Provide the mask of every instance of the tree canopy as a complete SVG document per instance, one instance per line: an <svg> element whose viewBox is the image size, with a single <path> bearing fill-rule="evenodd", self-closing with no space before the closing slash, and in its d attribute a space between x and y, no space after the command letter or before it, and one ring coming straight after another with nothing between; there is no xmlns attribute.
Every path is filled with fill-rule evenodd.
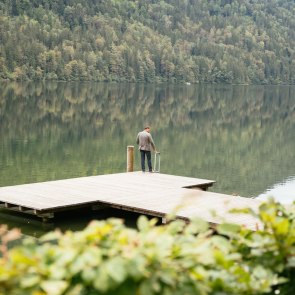
<svg viewBox="0 0 295 295"><path fill-rule="evenodd" d="M16 80L38 80L42 79L69 80L151 82L164 81L174 82L211 83L252 83L295 84L294 54L295 42L295 23L294 16L295 2L283 0L167 0L109 0L105 1L77 0L1 0L0 7L0 78Z"/></svg>

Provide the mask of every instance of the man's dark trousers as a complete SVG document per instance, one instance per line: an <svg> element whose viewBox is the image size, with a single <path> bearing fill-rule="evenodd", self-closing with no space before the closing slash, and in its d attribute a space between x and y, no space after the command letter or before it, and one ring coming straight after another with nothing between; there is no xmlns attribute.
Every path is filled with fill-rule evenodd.
<svg viewBox="0 0 295 295"><path fill-rule="evenodd" d="M151 151L140 150L141 156L141 165L143 173L145 170L145 155L147 158L148 165L149 171L150 172L152 172L151 155Z"/></svg>

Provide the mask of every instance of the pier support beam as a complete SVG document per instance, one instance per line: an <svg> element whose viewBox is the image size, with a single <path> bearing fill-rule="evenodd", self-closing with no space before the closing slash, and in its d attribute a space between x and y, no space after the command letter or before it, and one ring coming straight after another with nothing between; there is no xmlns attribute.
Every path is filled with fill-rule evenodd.
<svg viewBox="0 0 295 295"><path fill-rule="evenodd" d="M96 205L92 205L91 208L93 211L98 211L103 210L109 208L109 206L102 204L94 204Z"/></svg>
<svg viewBox="0 0 295 295"><path fill-rule="evenodd" d="M133 172L134 170L134 146L127 146L127 172Z"/></svg>
<svg viewBox="0 0 295 295"><path fill-rule="evenodd" d="M54 213L38 213L37 216L41 218L42 218L42 222L45 223L47 223L54 218Z"/></svg>

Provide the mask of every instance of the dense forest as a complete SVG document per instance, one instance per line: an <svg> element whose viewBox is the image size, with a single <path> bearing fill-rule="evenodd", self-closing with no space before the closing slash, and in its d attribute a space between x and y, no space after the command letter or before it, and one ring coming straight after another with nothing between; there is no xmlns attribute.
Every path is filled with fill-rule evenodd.
<svg viewBox="0 0 295 295"><path fill-rule="evenodd" d="M23 80L87 80L92 81L171 82L212 83L295 84L295 1L282 0L98 0L0 0L0 79Z"/></svg>

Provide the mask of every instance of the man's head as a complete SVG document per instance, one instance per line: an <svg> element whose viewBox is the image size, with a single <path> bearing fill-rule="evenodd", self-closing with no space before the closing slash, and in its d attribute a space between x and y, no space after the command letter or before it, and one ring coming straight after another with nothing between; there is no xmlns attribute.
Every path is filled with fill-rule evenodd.
<svg viewBox="0 0 295 295"><path fill-rule="evenodd" d="M150 126L145 126L144 131L145 129L145 131L150 133Z"/></svg>

